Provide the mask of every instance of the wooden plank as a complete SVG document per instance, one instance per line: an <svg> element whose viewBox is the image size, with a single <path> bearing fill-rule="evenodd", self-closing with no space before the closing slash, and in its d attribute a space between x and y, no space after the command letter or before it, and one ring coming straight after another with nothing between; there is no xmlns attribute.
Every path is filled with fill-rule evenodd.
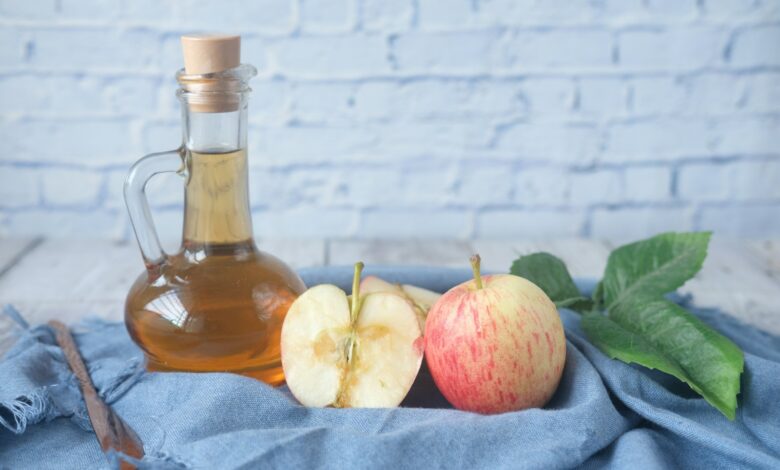
<svg viewBox="0 0 780 470"><path fill-rule="evenodd" d="M761 264L767 271L770 276L780 280L780 239L775 239L773 240L752 240L746 242L748 249L755 253L759 258Z"/></svg>
<svg viewBox="0 0 780 470"><path fill-rule="evenodd" d="M39 243L39 240L28 238L0 238L0 276L13 266L23 255Z"/></svg>
<svg viewBox="0 0 780 470"><path fill-rule="evenodd" d="M72 318L63 311L67 305L78 305L81 309L81 316L94 315L113 320L122 319L124 297L130 286L144 268L136 245L128 243L120 243L102 240L47 240L21 260L16 266L0 279L0 303L13 303L32 325L54 318L67 321ZM88 308L96 300L103 303L99 309Z"/></svg>
<svg viewBox="0 0 780 470"><path fill-rule="evenodd" d="M519 256L541 251L550 253L562 259L566 264L573 277L588 280L597 280L602 277L605 265L611 248L604 242L596 240L576 239L552 239L548 240L520 240L514 241L478 240L473 243L475 250L480 253L485 271L508 272L512 262Z"/></svg>
<svg viewBox="0 0 780 470"><path fill-rule="evenodd" d="M711 242L707 258L699 274L680 289L680 293L693 295L695 306L715 307L747 323L780 335L780 309L777 305L776 299L780 289L780 281L769 275L761 255L750 248L748 242L736 239L714 236Z"/></svg>
<svg viewBox="0 0 780 470"><path fill-rule="evenodd" d="M0 241L0 278L13 268L25 255L39 244L39 240L30 238L2 238ZM6 315L0 314L0 358L16 341L16 337L15 333L18 327L14 321ZM0 310L3 306L3 302L0 300Z"/></svg>
<svg viewBox="0 0 780 470"><path fill-rule="evenodd" d="M468 258L474 252L470 243L466 241L450 240L333 240L329 245L327 258L329 265L350 265L358 261L362 261L367 264L402 265L419 265L468 268Z"/></svg>

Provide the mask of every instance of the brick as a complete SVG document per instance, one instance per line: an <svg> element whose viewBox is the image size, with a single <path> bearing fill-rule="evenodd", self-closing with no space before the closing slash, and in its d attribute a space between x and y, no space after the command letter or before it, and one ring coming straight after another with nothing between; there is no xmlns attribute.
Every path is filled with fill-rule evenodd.
<svg viewBox="0 0 780 470"><path fill-rule="evenodd" d="M630 167L625 169L624 174L624 200L630 202L662 202L670 199L672 186L671 175L670 169L666 167Z"/></svg>
<svg viewBox="0 0 780 470"><path fill-rule="evenodd" d="M376 119L391 117L391 107L395 105L394 99L397 97L397 84L384 81L379 82L374 81L370 82L364 82L358 85L354 95L354 102L353 106L355 115L362 119Z"/></svg>
<svg viewBox="0 0 780 470"><path fill-rule="evenodd" d="M125 214L114 210L96 210L82 211L34 209L22 211L11 214L8 218L7 227L10 232L18 236L51 236L61 238L108 239L118 239L124 235L124 227L123 223Z"/></svg>
<svg viewBox="0 0 780 470"><path fill-rule="evenodd" d="M324 123L348 120L354 113L353 85L344 83L329 83L299 83L294 85L291 90L291 112L293 117L303 122Z"/></svg>
<svg viewBox="0 0 780 470"><path fill-rule="evenodd" d="M604 156L605 161L646 161L669 160L684 156L689 157L702 157L710 155L715 146L715 140L710 124L704 120L682 119L665 119L623 123L611 126L608 132L607 145Z"/></svg>
<svg viewBox="0 0 780 470"><path fill-rule="evenodd" d="M754 0L704 0L702 7L702 17L709 20L732 22L736 20L753 20L764 21L768 18L776 18L780 17L780 3L771 0L758 2Z"/></svg>
<svg viewBox="0 0 780 470"><path fill-rule="evenodd" d="M643 0L602 0L596 4L598 12L598 20L613 24L618 24L622 25L640 22L647 22L647 17L646 2Z"/></svg>
<svg viewBox="0 0 780 470"><path fill-rule="evenodd" d="M400 202L407 207L438 207L455 200L453 194L459 182L457 170L453 164L445 163L427 163L423 165L404 166L401 173L401 197ZM474 177L478 179L479 175Z"/></svg>
<svg viewBox="0 0 780 470"><path fill-rule="evenodd" d="M64 18L97 21L113 20L118 16L120 9L120 3L115 0L61 0L59 15ZM129 4L134 2L125 2Z"/></svg>
<svg viewBox="0 0 780 470"><path fill-rule="evenodd" d="M182 143L182 131L181 124L171 121L169 122L153 122L149 123L144 127L142 135L143 152L146 154L150 153L170 150L175 148Z"/></svg>
<svg viewBox="0 0 780 470"><path fill-rule="evenodd" d="M565 0L546 0L541 2L532 0L493 0L493 1L477 3L479 15L482 23L512 26L521 26L538 25L546 27L562 25L583 24L591 22L597 15L596 2L584 2L572 3Z"/></svg>
<svg viewBox="0 0 780 470"><path fill-rule="evenodd" d="M396 89L391 103L393 115L420 118L440 117L445 118L474 115L489 116L524 113L525 105L519 94L517 85L506 81L464 80L418 80L404 83Z"/></svg>
<svg viewBox="0 0 780 470"><path fill-rule="evenodd" d="M119 16L123 19L133 21L142 21L146 23L170 23L177 13L176 4L178 0L134 0L120 2L120 7Z"/></svg>
<svg viewBox="0 0 780 470"><path fill-rule="evenodd" d="M0 208L17 208L34 206L38 204L39 198L39 178L38 171L33 169L10 166L0 166Z"/></svg>
<svg viewBox="0 0 780 470"><path fill-rule="evenodd" d="M777 143L777 137L780 133L780 117L755 117L757 118L748 117L744 118L724 120L717 123L711 132L717 137L716 146L716 153L723 155L756 154L777 154L778 150Z"/></svg>
<svg viewBox="0 0 780 470"><path fill-rule="evenodd" d="M696 114L730 114L738 109L745 93L744 86L739 76L727 74L706 74L696 76L682 82L688 93L683 103L685 112Z"/></svg>
<svg viewBox="0 0 780 470"><path fill-rule="evenodd" d="M26 34L23 35L19 30L9 27L3 27L0 31L0 62L5 67L23 64L29 54L30 48L30 42Z"/></svg>
<svg viewBox="0 0 780 470"><path fill-rule="evenodd" d="M612 66L612 57L613 41L611 32L599 30L588 30L558 31L518 32L508 37L502 45L501 49L503 61L508 66L513 66L522 70L535 67L542 68L577 67L600 68Z"/></svg>
<svg viewBox="0 0 780 470"><path fill-rule="evenodd" d="M414 10L411 0L397 0L390 2L383 0L362 0L361 3L361 24L364 30L369 31L395 32L407 30L410 26L414 15Z"/></svg>
<svg viewBox="0 0 780 470"><path fill-rule="evenodd" d="M692 229L692 210L685 208L668 207L660 208L636 208L631 207L618 209L597 209L593 212L590 229L590 236L597 238L602 238L619 242L643 239L661 232L672 231L688 231Z"/></svg>
<svg viewBox="0 0 780 470"><path fill-rule="evenodd" d="M455 202L473 208L494 205L507 204L512 200L513 180L511 167L507 165L492 165L488 168L484 165L475 166L468 166L463 169L461 178L457 185L455 193Z"/></svg>
<svg viewBox="0 0 780 470"><path fill-rule="evenodd" d="M134 71L154 65L157 59L158 44L156 34L148 30L90 29L58 29L56 30L37 30L32 33L32 51L29 61L32 65L61 69L76 69L80 71L84 68L103 69L130 69Z"/></svg>
<svg viewBox="0 0 780 470"><path fill-rule="evenodd" d="M34 74L21 74L23 75L0 76L0 112L4 113L17 112L26 112L47 109L51 98L50 81Z"/></svg>
<svg viewBox="0 0 780 470"><path fill-rule="evenodd" d="M262 74L268 66L269 40L263 37L252 36L243 35L241 43L241 50L242 62L250 64L256 67L259 71ZM174 51L181 57L181 51L180 47ZM182 58L178 58L180 63Z"/></svg>
<svg viewBox="0 0 780 470"><path fill-rule="evenodd" d="M670 21L683 21L696 19L698 15L697 0L649 0L646 5L646 9L649 15L655 18Z"/></svg>
<svg viewBox="0 0 780 470"><path fill-rule="evenodd" d="M295 208L262 210L253 212L254 236L261 238L289 238L300 239L330 237L353 237L356 233L358 222L358 213L352 209L342 209L304 206Z"/></svg>
<svg viewBox="0 0 780 470"><path fill-rule="evenodd" d="M441 206L450 200L456 176L454 167L449 165L438 167L393 167L345 169L339 172L343 179L344 192L338 202L359 207L376 208L420 207Z"/></svg>
<svg viewBox="0 0 780 470"><path fill-rule="evenodd" d="M574 82L569 79L546 78L542 79L527 79L522 81L520 86L523 98L528 102L532 115L569 115L572 111L575 101L576 92Z"/></svg>
<svg viewBox="0 0 780 470"><path fill-rule="evenodd" d="M305 32L346 32L352 27L353 19L353 2L350 0L303 0L300 6L301 30Z"/></svg>
<svg viewBox="0 0 780 470"><path fill-rule="evenodd" d="M254 143L261 146L258 149L265 160L271 164L310 163L335 163L354 160L365 154L369 150L374 148L376 136L370 130L347 127L322 127L303 125L298 125L280 128L269 128L264 136L258 138Z"/></svg>
<svg viewBox="0 0 780 470"><path fill-rule="evenodd" d="M727 165L702 163L685 165L678 170L677 183L677 196L681 199L687 201L722 201L728 199L731 193L731 186L729 182L730 177Z"/></svg>
<svg viewBox="0 0 780 470"><path fill-rule="evenodd" d="M745 82L745 91L743 99L740 104L742 109L746 111L757 112L775 112L780 111L780 74L776 73L760 73L742 77Z"/></svg>
<svg viewBox="0 0 780 470"><path fill-rule="evenodd" d="M287 39L269 49L281 72L299 77L307 77L320 78L324 75L330 77L348 77L356 75L375 74L384 72L389 70L389 65L386 60L387 51L384 39L378 36L353 36L302 37Z"/></svg>
<svg viewBox="0 0 780 470"><path fill-rule="evenodd" d="M780 44L780 26L758 26L753 28L747 29L738 33L730 46L728 57L729 64L740 67L763 66L775 66L780 65L780 50L776 47L770 46Z"/></svg>
<svg viewBox="0 0 780 470"><path fill-rule="evenodd" d="M486 148L491 138L491 129L485 126L482 119L477 118L472 120L463 120L455 122L435 121L429 121L416 123L410 122L389 123L377 127L378 141L376 145L376 151L381 152L387 161L395 161L399 158L417 159L421 157L429 158L433 156L441 156L449 159L470 156L476 151ZM421 147L420 142L426 143Z"/></svg>
<svg viewBox="0 0 780 470"><path fill-rule="evenodd" d="M344 187L343 202L357 207L368 207L397 206L402 197L402 175L399 169L392 168L356 168L343 170L343 181Z"/></svg>
<svg viewBox="0 0 780 470"><path fill-rule="evenodd" d="M251 123L282 123L288 116L288 102L292 99L290 95L292 94L287 84L281 81L271 80L256 80L251 84L252 90L249 103L249 114L251 117Z"/></svg>
<svg viewBox="0 0 780 470"><path fill-rule="evenodd" d="M73 120L69 121L41 120L25 120L6 123L0 127L0 141L6 142L5 155L19 161L36 162L50 161L59 163L68 162L83 164L126 162L128 158L140 154L128 132L128 123L121 120L99 119L101 120Z"/></svg>
<svg viewBox="0 0 780 470"><path fill-rule="evenodd" d="M99 172L67 169L47 169L42 175L42 186L43 198L46 205L52 207L91 207L97 204L101 194L104 178Z"/></svg>
<svg viewBox="0 0 780 470"><path fill-rule="evenodd" d="M687 92L680 79L661 77L642 77L630 80L631 92L630 106L632 114L641 115L675 114L684 109L684 104Z"/></svg>
<svg viewBox="0 0 780 470"><path fill-rule="evenodd" d="M180 38L180 34L171 34L164 34L159 40L156 60L161 70L165 70L172 74L184 67L183 60L182 51ZM245 48L245 44L247 41L242 38L242 61L248 61L243 57L246 55ZM170 82L173 86L172 90L175 90L178 85L175 81Z"/></svg>
<svg viewBox="0 0 780 470"><path fill-rule="evenodd" d="M623 194L623 181L621 173L615 170L599 170L595 171L575 172L570 175L570 197L571 205L576 206L587 206L595 204L612 204L620 202Z"/></svg>
<svg viewBox="0 0 780 470"><path fill-rule="evenodd" d="M515 178L515 202L525 207L542 206L559 206L569 204L570 187L569 173L565 168L537 168L521 169Z"/></svg>
<svg viewBox="0 0 780 470"><path fill-rule="evenodd" d="M106 175L106 193L105 198L102 202L102 207L113 209L119 209L124 210L125 206L123 191L123 186L129 171L129 164L127 169L108 171Z"/></svg>
<svg viewBox="0 0 780 470"><path fill-rule="evenodd" d="M157 80L148 78L107 78L101 79L90 77L81 78L71 77L62 77L50 80L51 94L51 103L49 111L66 114L71 113L75 110L84 109L87 113L106 114L135 115L147 116L156 112L157 100Z"/></svg>
<svg viewBox="0 0 780 470"><path fill-rule="evenodd" d="M29 1L9 0L0 0L0 16L5 18L34 19L49 19L54 18L57 14L58 6L58 0L52 0Z"/></svg>
<svg viewBox="0 0 780 470"><path fill-rule="evenodd" d="M496 51L498 47L499 33L490 31L486 32L421 33L414 33L402 34L392 43L391 53L395 64L401 71L463 72L476 73L489 71L496 62Z"/></svg>
<svg viewBox="0 0 780 470"><path fill-rule="evenodd" d="M454 79L443 80L437 79L423 79L399 83L371 82L360 85L355 93L354 106L356 114L361 117L371 118L396 117L451 119L455 117L472 116L502 116L526 113L526 103L519 93L517 84L509 81Z"/></svg>
<svg viewBox="0 0 780 470"><path fill-rule="evenodd" d="M780 233L780 217L776 217L780 210L780 203L771 203L767 204L757 204L742 206L727 206L705 207L701 209L696 230L711 230L722 235L742 236L749 234L754 237L772 237Z"/></svg>
<svg viewBox="0 0 780 470"><path fill-rule="evenodd" d="M360 238L466 238L471 235L472 227L472 214L466 211L444 209L428 210L402 209L378 209L365 212L362 216L359 229L355 235Z"/></svg>
<svg viewBox="0 0 780 470"><path fill-rule="evenodd" d="M65 76L45 77L33 74L25 74L0 78L0 100L4 112L10 112L71 115L86 114L148 115L156 111L156 80L147 78L104 78Z"/></svg>
<svg viewBox="0 0 780 470"><path fill-rule="evenodd" d="M581 235L586 215L580 211L575 211L520 209L511 209L509 210L491 210L478 213L476 221L476 238L531 238L572 237Z"/></svg>
<svg viewBox="0 0 780 470"><path fill-rule="evenodd" d="M293 2L286 0L225 0L218 2L214 2L207 0L182 0L176 3L178 7L177 24L188 30L195 30L202 29L212 31L244 31L256 34L260 33L279 34L288 32L293 29Z"/></svg>
<svg viewBox="0 0 780 470"><path fill-rule="evenodd" d="M747 201L755 201L780 200L780 160L776 159L771 161L749 162L740 162L730 165L729 173L731 174L734 182L734 200Z"/></svg>
<svg viewBox="0 0 780 470"><path fill-rule="evenodd" d="M475 13L473 3L469 0L419 0L418 24L421 29L445 29L449 28L460 29L474 22L475 18Z"/></svg>
<svg viewBox="0 0 780 470"><path fill-rule="evenodd" d="M579 95L578 108L583 114L602 117L620 116L626 114L628 98L628 90L624 82L619 79L581 79L579 82Z"/></svg>
<svg viewBox="0 0 780 470"><path fill-rule="evenodd" d="M724 32L716 28L688 27L675 29L641 30L627 31L619 34L619 64L624 67L640 69L679 70L687 70L718 65L722 63L722 52L725 47L727 38Z"/></svg>
<svg viewBox="0 0 780 470"><path fill-rule="evenodd" d="M498 138L497 149L513 156L535 161L552 162L564 162L583 165L592 161L598 153L600 139L598 131L595 127L587 125L539 124L527 124L523 123L504 129Z"/></svg>
<svg viewBox="0 0 780 470"><path fill-rule="evenodd" d="M275 189L275 193L266 195L259 202L260 206L277 207L290 207L312 205L331 205L336 202L337 194L343 190L344 183L342 173L332 168L302 168L289 171L274 171L265 175L278 180L269 186ZM261 187L268 183L255 185Z"/></svg>

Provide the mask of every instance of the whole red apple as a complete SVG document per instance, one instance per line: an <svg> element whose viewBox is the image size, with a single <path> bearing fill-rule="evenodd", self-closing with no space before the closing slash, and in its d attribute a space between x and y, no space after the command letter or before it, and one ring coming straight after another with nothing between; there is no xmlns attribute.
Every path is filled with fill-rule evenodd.
<svg viewBox="0 0 780 470"><path fill-rule="evenodd" d="M472 263L475 278L450 289L434 304L427 317L425 331L425 356L435 382L447 400L458 409L488 414L505 412L543 406L551 397L557 388L565 363L566 347L563 327L555 305L541 289L526 279L509 274L481 276L479 270L479 256L473 256Z"/></svg>

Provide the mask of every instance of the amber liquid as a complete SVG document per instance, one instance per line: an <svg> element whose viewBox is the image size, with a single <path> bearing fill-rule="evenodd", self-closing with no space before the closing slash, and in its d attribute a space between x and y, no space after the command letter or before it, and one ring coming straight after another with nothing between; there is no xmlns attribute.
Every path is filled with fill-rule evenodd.
<svg viewBox="0 0 780 470"><path fill-rule="evenodd" d="M187 156L188 176L185 197L184 241L182 249L159 266L152 266L139 277L131 289L126 302L126 324L131 335L145 352L150 370L167 371L225 371L250 376L275 385L284 381L280 358L280 332L283 320L290 305L305 288L298 275L278 259L257 249L252 238L248 199L246 153L242 151L218 154L191 153Z"/></svg>

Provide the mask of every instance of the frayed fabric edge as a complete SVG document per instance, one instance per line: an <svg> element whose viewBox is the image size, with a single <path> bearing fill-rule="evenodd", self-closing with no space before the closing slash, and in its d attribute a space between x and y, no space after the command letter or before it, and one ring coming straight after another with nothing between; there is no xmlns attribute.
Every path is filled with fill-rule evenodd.
<svg viewBox="0 0 780 470"><path fill-rule="evenodd" d="M20 434L24 433L28 425L35 424L46 419L52 414L54 409L48 395L45 391L45 387L34 391L29 394L21 396L9 402L0 403L0 424L7 429L15 434Z"/></svg>

